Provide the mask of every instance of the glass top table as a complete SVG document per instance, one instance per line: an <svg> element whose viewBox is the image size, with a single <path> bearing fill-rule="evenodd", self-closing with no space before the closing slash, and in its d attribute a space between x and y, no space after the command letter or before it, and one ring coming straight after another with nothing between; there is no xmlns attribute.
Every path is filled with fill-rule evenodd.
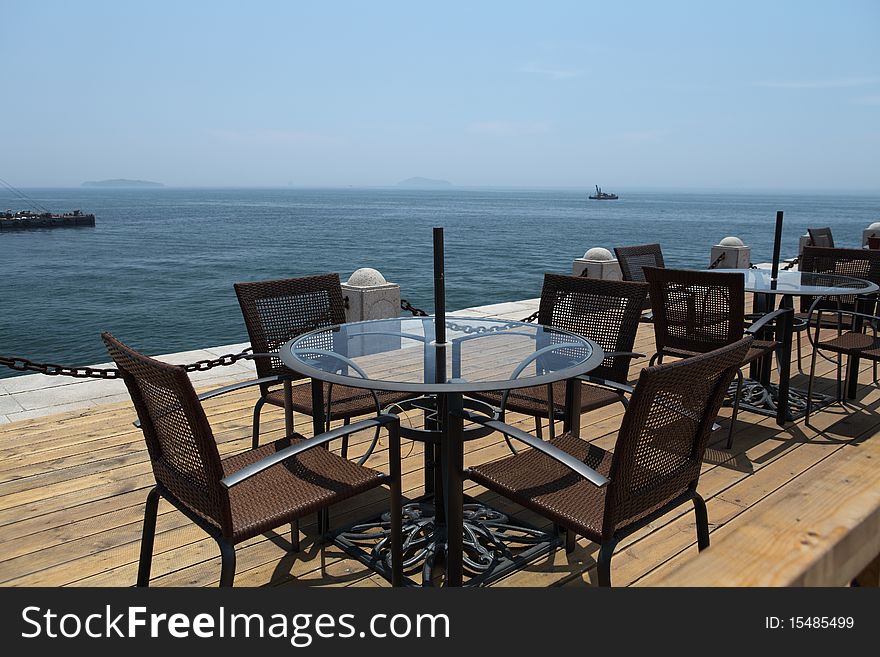
<svg viewBox="0 0 880 657"><path fill-rule="evenodd" d="M717 270L712 271L743 272L745 291L769 294L778 294L794 296L838 296L868 294L879 290L878 285L869 281L835 274L793 271L779 271L776 281L771 280L771 271L758 269L736 270Z"/></svg>
<svg viewBox="0 0 880 657"><path fill-rule="evenodd" d="M303 335L285 344L280 351L281 360L290 368L302 374L329 382L384 391L403 391L417 393L456 393L511 389L545 384L578 376L598 366L606 356L598 345L574 333L528 323L482 318L446 318L447 342L441 346L434 342L435 329L433 317L387 319L357 322L322 328Z"/></svg>
<svg viewBox="0 0 880 657"><path fill-rule="evenodd" d="M407 582L418 585L408 574L421 569L421 585L430 585L435 579L435 565L442 562L446 586L485 585L556 549L559 536L520 522L463 494L464 443L475 424L465 430L464 409L479 401L465 399L465 393L519 388L566 381L566 429L577 436L580 420L580 381L576 378L599 366L606 357L599 345L574 333L533 324L498 319L448 316L445 322L445 343L435 343L435 317L396 318L358 322L319 328L288 341L279 351L282 362L297 373L311 377L314 431L323 430L324 382L382 391L412 392L416 399L392 405L396 411L423 411L425 443L425 495L404 505L404 566ZM383 575L388 570L387 513L334 533L334 542L352 556ZM499 411L485 403L479 412L497 415Z"/></svg>
<svg viewBox="0 0 880 657"><path fill-rule="evenodd" d="M775 295L780 295L780 308L793 308L792 298L796 296L821 297L855 296L877 292L880 287L871 281L826 272L778 271L776 280L772 279L770 269L720 269L711 271L740 272L744 277L744 290L755 293L754 311L759 312L771 311ZM802 415L806 404L805 392L790 388L791 351L794 328L793 316L782 320L776 339L780 346L777 351L778 386L771 386L766 374L759 383L765 394L756 394L754 389L745 386L744 400L740 402L741 406L758 412L769 411L776 415L779 426ZM750 379L758 378L757 366L753 363ZM798 410L796 414L791 411L792 400L797 403ZM748 398L759 399L757 403L746 402ZM828 400L816 398L816 402L820 405ZM850 366L858 366L857 360L851 360Z"/></svg>

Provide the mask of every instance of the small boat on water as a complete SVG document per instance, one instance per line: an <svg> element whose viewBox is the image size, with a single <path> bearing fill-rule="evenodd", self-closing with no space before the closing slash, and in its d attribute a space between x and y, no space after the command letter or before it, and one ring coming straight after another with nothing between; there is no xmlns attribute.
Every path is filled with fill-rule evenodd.
<svg viewBox="0 0 880 657"><path fill-rule="evenodd" d="M588 199L595 200L618 200L618 195L616 194L603 192L600 187L596 184L596 192L594 195L590 195Z"/></svg>

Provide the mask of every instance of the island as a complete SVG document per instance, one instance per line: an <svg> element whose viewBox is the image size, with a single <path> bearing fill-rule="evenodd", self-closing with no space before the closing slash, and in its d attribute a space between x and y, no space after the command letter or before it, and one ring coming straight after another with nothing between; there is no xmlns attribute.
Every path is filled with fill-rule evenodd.
<svg viewBox="0 0 880 657"><path fill-rule="evenodd" d="M86 181L81 184L82 187L122 188L150 188L165 187L162 183L140 180L118 179L111 179L99 181Z"/></svg>
<svg viewBox="0 0 880 657"><path fill-rule="evenodd" d="M397 186L416 188L429 188L452 187L452 183L446 180L438 179L433 179L421 177L412 177L397 183Z"/></svg>

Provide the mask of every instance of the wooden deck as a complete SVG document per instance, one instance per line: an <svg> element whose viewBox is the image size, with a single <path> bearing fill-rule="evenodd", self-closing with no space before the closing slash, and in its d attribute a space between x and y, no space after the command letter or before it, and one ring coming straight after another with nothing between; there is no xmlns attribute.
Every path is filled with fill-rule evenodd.
<svg viewBox="0 0 880 657"><path fill-rule="evenodd" d="M153 479L141 433L132 426L133 412L130 403L117 403L76 413L15 422L0 426L0 581L5 586L129 586L135 581L144 500ZM836 476L836 493L822 487L815 495L827 495L829 503L808 517L831 526L801 527L810 532L847 532L846 484L850 472L840 463L859 462L862 469L877 449L880 391L871 382L870 365L863 366L858 398L847 408L836 405L815 415L813 429L800 421L781 429L772 418L741 411L732 451L724 450L730 409L721 410L723 430L717 432L706 455L699 490L707 501L713 544L726 542L725 536L747 535L768 518L767 509L779 509L775 517L781 525L798 515L794 495L803 508L810 507L814 479L827 470ZM302 522L302 552L291 554L284 534L261 536L239 546L236 586L282 585L335 586L387 586L386 582L332 546L319 546L313 515ZM615 586L696 583L706 580L669 578L684 564L697 563L693 514L687 506L622 541L611 564ZM178 512L163 502L160 510L153 568L153 586L215 586L220 575L216 544ZM495 584L502 586L574 586L594 584L598 546L581 539L572 555L560 550ZM244 391L211 400L205 405L223 455L247 448L255 392ZM624 409L617 405L582 416L581 436L611 449ZM385 501L384 491L375 491L331 512L333 526L370 514ZM422 445L404 443L404 491L413 497L421 493ZM466 465L503 457L508 450L498 434L467 444ZM784 562L810 548L781 536L750 559L767 559L768 565ZM470 484L466 492L542 525L541 520ZM266 408L263 418L264 440L283 433L281 409ZM635 350L647 353L654 351L651 325L641 325ZM825 363L818 391L833 390L833 368ZM383 469L387 466L387 450L379 447L368 464ZM532 430L532 418L509 416L510 421ZM365 448L369 435L356 436L354 451ZM298 418L297 429L309 434L310 421ZM806 387L806 377L797 375L792 384ZM644 359L633 364L633 378L644 364Z"/></svg>

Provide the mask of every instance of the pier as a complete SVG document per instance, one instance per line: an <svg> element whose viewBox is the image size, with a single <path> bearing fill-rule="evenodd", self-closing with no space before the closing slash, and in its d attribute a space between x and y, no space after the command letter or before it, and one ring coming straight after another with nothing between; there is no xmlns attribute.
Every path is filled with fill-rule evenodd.
<svg viewBox="0 0 880 657"><path fill-rule="evenodd" d="M814 416L812 428L799 421L780 428L772 418L741 411L735 429L733 450L724 449L730 409L723 407L718 422L725 428L712 435L698 489L707 502L712 546L698 556L692 510L683 506L622 541L613 560L615 586L721 585L725 586L846 585L855 577L877 585L875 556L880 552L880 448L877 438L880 391L872 381L870 363L862 362L861 385L848 407L833 405ZM4 586L131 586L135 582L144 502L153 480L142 432L131 425L136 416L121 381L71 381L61 377L27 376L0 379L0 582ZM270 533L241 544L235 586L289 585L379 587L388 583L332 545L320 545L314 515L301 520L301 552L291 554L286 536ZM215 543L165 501L160 505L152 586L217 586L220 570ZM598 546L581 538L570 555L562 549L499 581L494 586L582 586L595 584ZM210 400L205 405L223 456L250 445L251 414L257 393L252 388ZM613 446L624 408L617 404L582 416L581 436L606 449ZM411 498L422 492L423 444L405 441L402 449L404 496ZM387 498L378 490L331 509L333 527L377 511ZM521 319L537 309L538 299L461 309L451 315ZM500 433L465 444L465 466L490 461L509 453ZM249 362L192 375L199 391L254 376ZM470 483L466 493L540 527L548 522ZM266 407L263 418L264 442L284 435L283 410ZM180 363L237 350L244 345L228 345L160 357ZM651 324L641 324L634 349L649 355L655 346ZM833 393L834 365L825 362L819 371L818 391ZM388 466L385 438L366 463L381 470ZM349 457L364 453L372 435L355 435ZM508 413L508 422L533 431L533 418ZM312 422L298 415L296 430L310 436ZM641 357L630 366L630 381L648 361ZM402 423L421 424L420 414L402 415ZM792 382L804 387L807 378L796 374Z"/></svg>

